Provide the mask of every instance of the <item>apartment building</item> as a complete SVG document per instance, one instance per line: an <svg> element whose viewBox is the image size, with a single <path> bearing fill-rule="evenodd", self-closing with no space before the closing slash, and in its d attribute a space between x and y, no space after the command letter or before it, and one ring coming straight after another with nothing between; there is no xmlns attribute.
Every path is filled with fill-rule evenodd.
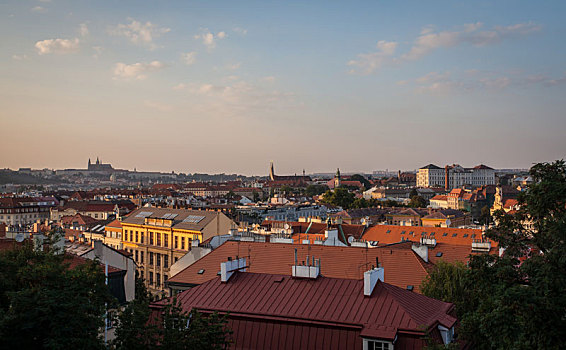
<svg viewBox="0 0 566 350"><path fill-rule="evenodd" d="M229 229L235 225L233 221L221 212L163 208L144 207L133 212L127 217L122 220L122 245L125 250L133 254L134 260L137 264L139 273L145 280L147 286L150 291L156 293L164 291L164 284L168 279L170 266L187 253L191 248L193 241L203 242L214 236L228 233Z"/></svg>

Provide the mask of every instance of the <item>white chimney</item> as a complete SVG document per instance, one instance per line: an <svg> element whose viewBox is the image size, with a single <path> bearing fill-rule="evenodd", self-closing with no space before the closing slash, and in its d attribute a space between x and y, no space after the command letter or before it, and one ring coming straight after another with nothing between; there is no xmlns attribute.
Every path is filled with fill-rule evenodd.
<svg viewBox="0 0 566 350"><path fill-rule="evenodd" d="M295 248L295 263L292 267L292 276L298 278L309 278L316 279L320 274L320 259L316 260L313 255L312 260L313 261L309 261L309 256L306 257L306 262L299 266L297 259L297 251Z"/></svg>
<svg viewBox="0 0 566 350"><path fill-rule="evenodd" d="M240 258L232 261L230 257L227 262L225 262L221 263L221 282L227 282L232 275L237 271L246 271L246 258Z"/></svg>
<svg viewBox="0 0 566 350"><path fill-rule="evenodd" d="M412 250L418 255L426 262L428 263L429 262L428 257L428 245L424 244L412 244Z"/></svg>
<svg viewBox="0 0 566 350"><path fill-rule="evenodd" d="M382 267L378 267L365 272L364 273L364 295L367 296L371 296L371 295L376 284L378 280L384 282L384 270Z"/></svg>

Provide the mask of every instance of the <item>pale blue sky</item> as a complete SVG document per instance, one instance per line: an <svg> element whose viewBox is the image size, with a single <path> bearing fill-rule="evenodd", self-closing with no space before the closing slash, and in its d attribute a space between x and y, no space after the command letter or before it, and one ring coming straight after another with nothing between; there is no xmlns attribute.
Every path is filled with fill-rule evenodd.
<svg viewBox="0 0 566 350"><path fill-rule="evenodd" d="M482 162L494 167L529 167L530 163L564 158L566 151L566 104L565 1L294 1L280 2L256 1L19 1L0 1L0 127L2 131L0 167L83 167L88 157L99 157L121 168L146 170L264 174L271 159L280 173L331 171L338 166L345 171L369 171L377 169L414 169L431 162L441 165L457 162L468 167Z"/></svg>

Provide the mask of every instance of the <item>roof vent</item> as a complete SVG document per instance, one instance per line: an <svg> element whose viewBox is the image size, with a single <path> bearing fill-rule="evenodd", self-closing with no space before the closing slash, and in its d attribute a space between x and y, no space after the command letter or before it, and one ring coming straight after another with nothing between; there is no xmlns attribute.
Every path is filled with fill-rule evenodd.
<svg viewBox="0 0 566 350"><path fill-rule="evenodd" d="M198 272L198 274L203 274L205 270L204 269L200 269Z"/></svg>
<svg viewBox="0 0 566 350"><path fill-rule="evenodd" d="M437 254L436 252L436 257L442 257L443 253L442 252L438 252Z"/></svg>
<svg viewBox="0 0 566 350"><path fill-rule="evenodd" d="M408 285L407 288L408 291L413 291L414 290L414 286L412 285Z"/></svg>

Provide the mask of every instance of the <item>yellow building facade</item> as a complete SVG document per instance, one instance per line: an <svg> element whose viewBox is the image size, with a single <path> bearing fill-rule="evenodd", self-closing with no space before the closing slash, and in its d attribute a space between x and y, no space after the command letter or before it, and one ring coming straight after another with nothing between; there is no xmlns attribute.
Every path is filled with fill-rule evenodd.
<svg viewBox="0 0 566 350"><path fill-rule="evenodd" d="M169 276L169 269L172 264L189 252L194 241L202 242L216 235L227 234L233 223L229 218L222 213L218 212L160 208L142 208L135 211L122 221L122 248L131 253L138 267L139 276L144 278L146 285L151 292L156 293L164 292L164 286Z"/></svg>

